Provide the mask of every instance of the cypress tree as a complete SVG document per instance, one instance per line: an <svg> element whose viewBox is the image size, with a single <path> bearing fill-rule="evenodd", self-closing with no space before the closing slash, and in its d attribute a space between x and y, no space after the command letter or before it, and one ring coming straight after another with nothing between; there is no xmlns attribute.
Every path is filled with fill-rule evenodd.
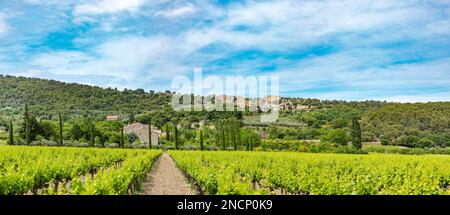
<svg viewBox="0 0 450 215"><path fill-rule="evenodd" d="M120 147L123 148L124 146L125 141L124 140L124 127L122 124L121 133Z"/></svg>
<svg viewBox="0 0 450 215"><path fill-rule="evenodd" d="M170 135L169 126L167 122L165 126L166 128L166 140L169 141L170 141Z"/></svg>
<svg viewBox="0 0 450 215"><path fill-rule="evenodd" d="M79 127L78 123L75 123L73 126L72 130L73 140L74 141L79 140L80 130L80 125Z"/></svg>
<svg viewBox="0 0 450 215"><path fill-rule="evenodd" d="M229 131L229 122L230 121L226 120L222 123L224 123L223 126L225 142L225 147L229 147L231 143L231 139L230 136L231 138Z"/></svg>
<svg viewBox="0 0 450 215"><path fill-rule="evenodd" d="M58 114L59 118L59 145L62 146L63 144L63 126L62 117L60 113Z"/></svg>
<svg viewBox="0 0 450 215"><path fill-rule="evenodd" d="M200 132L200 150L203 151L203 133L201 129Z"/></svg>
<svg viewBox="0 0 450 215"><path fill-rule="evenodd" d="M239 147L241 147L241 142L240 129L240 125L238 120L236 120L235 123L235 128L234 133L235 131L236 145Z"/></svg>
<svg viewBox="0 0 450 215"><path fill-rule="evenodd" d="M10 118L9 134L9 145L13 145L14 143L13 127L12 119Z"/></svg>
<svg viewBox="0 0 450 215"><path fill-rule="evenodd" d="M174 124L174 131L175 145L175 149L178 150L178 129L176 124Z"/></svg>
<svg viewBox="0 0 450 215"><path fill-rule="evenodd" d="M91 120L90 129L90 136L91 146L94 147L95 145L95 133L94 135L95 130L95 126L93 122Z"/></svg>
<svg viewBox="0 0 450 215"><path fill-rule="evenodd" d="M30 123L28 107L27 102L25 105L25 118L24 116L25 124L25 134L26 144L29 145L30 145L31 141L30 136Z"/></svg>
<svg viewBox="0 0 450 215"><path fill-rule="evenodd" d="M216 142L216 146L220 146L220 142L221 138L220 134L219 125L217 121L215 124L216 133L215 131L215 133L216 139L215 137Z"/></svg>
<svg viewBox="0 0 450 215"><path fill-rule="evenodd" d="M357 149L361 149L362 147L362 137L360 125L358 119L355 117L353 117L352 120L352 133L351 131L352 139L352 145Z"/></svg>
<svg viewBox="0 0 450 215"><path fill-rule="evenodd" d="M225 150L226 150L226 141L225 134L225 130L224 125L222 120L221 125L221 131L222 145L222 149Z"/></svg>
<svg viewBox="0 0 450 215"><path fill-rule="evenodd" d="M148 132L149 142L149 149L153 148L152 147L152 139L151 124L151 117L149 120Z"/></svg>
<svg viewBox="0 0 450 215"><path fill-rule="evenodd" d="M249 143L248 138L245 138L245 147L246 151L249 151Z"/></svg>
<svg viewBox="0 0 450 215"><path fill-rule="evenodd" d="M236 132L236 124L234 120L230 122L230 132L232 139L233 146L235 151L237 151L237 138L235 130Z"/></svg>

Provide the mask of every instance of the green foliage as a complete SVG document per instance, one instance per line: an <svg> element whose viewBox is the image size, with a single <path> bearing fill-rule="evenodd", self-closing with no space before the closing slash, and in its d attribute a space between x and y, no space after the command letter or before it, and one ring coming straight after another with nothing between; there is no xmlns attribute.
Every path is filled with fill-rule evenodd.
<svg viewBox="0 0 450 215"><path fill-rule="evenodd" d="M199 136L200 140L199 139L200 146L200 150L204 151L202 150L204 150L203 135L203 131L201 129L200 132L200 138Z"/></svg>
<svg viewBox="0 0 450 215"><path fill-rule="evenodd" d="M343 129L340 128L336 129L329 129L325 136L322 137L321 140L326 142L327 141L341 145L347 145L350 139L347 133L348 132Z"/></svg>
<svg viewBox="0 0 450 215"><path fill-rule="evenodd" d="M9 139L8 143L9 145L13 145L14 143L14 132L12 119L10 119L9 130L8 128L9 135Z"/></svg>
<svg viewBox="0 0 450 215"><path fill-rule="evenodd" d="M439 154L450 155L450 148L424 148L426 149L420 148L410 148L398 146L388 145L369 145L363 147L363 151L370 153L377 153L398 154L418 155L431 154Z"/></svg>
<svg viewBox="0 0 450 215"><path fill-rule="evenodd" d="M124 128L122 125L121 129L121 133L120 146L123 148L125 144L124 132Z"/></svg>
<svg viewBox="0 0 450 215"><path fill-rule="evenodd" d="M2 146L0 149L0 159L2 161L2 170L3 174L0 175L0 194L5 195L24 194L30 191L35 192L41 188L44 194L124 194L128 191L128 187L144 177L150 168L154 160L161 152L156 150L130 150L63 148L7 146ZM44 185L51 183L58 185L66 185L46 188ZM67 185L66 181L71 181L69 189L65 189ZM91 177L95 173L95 177Z"/></svg>
<svg viewBox="0 0 450 215"><path fill-rule="evenodd" d="M176 124L174 124L174 135L175 149L178 149L179 147L179 141L180 143L179 134L178 125Z"/></svg>
<svg viewBox="0 0 450 215"><path fill-rule="evenodd" d="M233 152L169 151L170 155L174 158L179 168L190 176L207 194L232 195L271 194L279 193L319 195L362 195L381 194L412 195L435 194L449 194L448 185L450 181L450 170L448 166L450 157L440 156L386 155L348 155L275 152Z"/></svg>
<svg viewBox="0 0 450 215"><path fill-rule="evenodd" d="M148 126L149 124L148 129L149 144L148 142L149 146L150 150L152 147L152 125L151 118L149 118L148 124Z"/></svg>
<svg viewBox="0 0 450 215"><path fill-rule="evenodd" d="M170 141L171 140L170 135L169 123L166 123L165 125L166 139L168 141Z"/></svg>
<svg viewBox="0 0 450 215"><path fill-rule="evenodd" d="M33 116L33 118L31 121L30 118L28 109L28 105L29 104L25 103L24 124L24 131L26 143L28 145L30 144L32 140L30 134L31 130L31 126L35 131L37 130L36 125L36 124L38 124L33 122L37 122L35 118ZM32 123L34 124L32 125L30 124Z"/></svg>
<svg viewBox="0 0 450 215"><path fill-rule="evenodd" d="M358 120L356 117L352 119L352 129L351 133L352 141L352 145L357 149L361 149L362 147L362 137L360 125Z"/></svg>
<svg viewBox="0 0 450 215"><path fill-rule="evenodd" d="M231 118L233 119L219 120L217 121L215 125L216 131L216 144L217 146L221 146L222 150L228 149L226 148L229 147L233 148L233 150L237 150L241 148L242 148L242 142L243 138L241 136L241 127L240 122L236 119Z"/></svg>
<svg viewBox="0 0 450 215"><path fill-rule="evenodd" d="M397 144L398 145L409 147L415 147L419 139L417 136L407 135L403 135L398 139Z"/></svg>
<svg viewBox="0 0 450 215"><path fill-rule="evenodd" d="M89 132L89 136L91 147L94 147L95 145L95 125L92 121L89 123L90 127Z"/></svg>
<svg viewBox="0 0 450 215"><path fill-rule="evenodd" d="M59 145L62 146L63 144L63 123L61 114L60 113L58 114L59 118Z"/></svg>
<svg viewBox="0 0 450 215"><path fill-rule="evenodd" d="M273 139L277 139L298 140L305 140L310 139L308 140L316 139L320 137L323 130L324 129L310 128L304 128L300 127L296 128L282 127L274 126L270 126L268 130L269 138Z"/></svg>
<svg viewBox="0 0 450 215"><path fill-rule="evenodd" d="M164 130L166 142L175 142L168 123L178 122L177 146L195 145L196 131L195 123L203 121L215 128L203 132L205 145L222 149L249 150L251 140L241 136L242 127L249 126L247 118L260 118L257 112L215 111L210 112L202 111L187 111L175 112L170 108L171 92L146 92L141 89L120 91L115 89L103 88L38 79L7 76L0 75L0 125L8 127L8 121L2 116L23 116L22 120L16 120L19 137L16 142L29 144L33 141L44 139L61 143L61 139L104 145L108 143L120 143L124 145L126 141L122 141L121 129L122 123L130 121L147 124L151 121L155 126ZM296 110L290 105L280 113L280 120L273 124L257 124L253 127L264 139L267 132L269 139L298 140L321 140L346 145L350 140L357 149L361 142L380 142L384 144L414 147L450 147L450 102L439 102L402 104L372 101L354 102L293 98L281 98L290 104L306 106L306 110ZM106 115L119 115L123 122L105 122ZM64 113L63 129L58 128L58 113ZM359 119L358 123L361 131L361 139L352 121L355 117ZM424 138L432 140L424 142L419 140ZM91 123L96 129L91 133ZM342 135L344 130L351 135ZM261 128L267 129L261 133Z"/></svg>
<svg viewBox="0 0 450 215"><path fill-rule="evenodd" d="M252 151L254 147L257 147L261 145L261 140L258 134L254 131L250 129L244 129L246 128L242 129L241 128L240 135L243 143L244 143L246 151Z"/></svg>
<svg viewBox="0 0 450 215"><path fill-rule="evenodd" d="M388 145L390 141L388 137L386 135L382 135L380 138L380 143L383 145Z"/></svg>
<svg viewBox="0 0 450 215"><path fill-rule="evenodd" d="M138 135L136 133L132 132L130 133L129 133L127 137L128 141L128 142L133 143L139 139Z"/></svg>
<svg viewBox="0 0 450 215"><path fill-rule="evenodd" d="M433 146L434 144L435 143L431 140L427 138L422 138L420 139L419 139L415 145L415 147L422 148L429 148Z"/></svg>
<svg viewBox="0 0 450 215"><path fill-rule="evenodd" d="M389 104L374 110L363 116L362 123L363 130L369 131L375 134L379 138L386 135L389 139L391 144L393 144L402 136L413 136L424 137L428 135L436 134L440 135L450 133L450 106L450 102L436 102L432 103L397 104ZM414 134L410 132L414 130Z"/></svg>
<svg viewBox="0 0 450 215"><path fill-rule="evenodd" d="M70 115L89 116L93 117L94 115L103 117L111 113L115 113L124 116L130 112L137 113L141 113L144 111L156 110L169 105L171 98L171 92L142 92L142 90L128 90L120 91L116 89L95 87L86 85L60 82L56 81L33 78L17 77L0 75L0 107L10 107L14 109L19 109L25 102L29 104L29 108L38 116L55 115L60 112Z"/></svg>
<svg viewBox="0 0 450 215"><path fill-rule="evenodd" d="M323 153L336 153L359 154L365 154L366 152L360 150L350 146L338 145L332 143L326 142L308 142L304 140L263 140L261 144L261 149L264 151L295 151L300 152Z"/></svg>
<svg viewBox="0 0 450 215"><path fill-rule="evenodd" d="M40 127L35 115L31 114L28 109L28 105L26 103L25 105L25 109L22 122L20 125L19 132L20 136L24 139L26 144L28 145L32 142L31 141L35 140L40 131Z"/></svg>
<svg viewBox="0 0 450 215"><path fill-rule="evenodd" d="M79 139L81 136L81 128L78 123L75 122L72 127L72 136L73 140L79 140Z"/></svg>

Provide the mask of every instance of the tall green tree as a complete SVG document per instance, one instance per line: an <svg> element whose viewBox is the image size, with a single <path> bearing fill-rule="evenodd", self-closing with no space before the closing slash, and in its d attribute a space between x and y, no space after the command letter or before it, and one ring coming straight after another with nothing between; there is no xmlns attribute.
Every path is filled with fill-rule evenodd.
<svg viewBox="0 0 450 215"><path fill-rule="evenodd" d="M94 122L91 121L90 124L90 133L89 131L90 137L90 141L91 147L94 147L95 145L95 126Z"/></svg>
<svg viewBox="0 0 450 215"><path fill-rule="evenodd" d="M204 150L203 143L203 132L204 131L200 130L200 150L203 151Z"/></svg>
<svg viewBox="0 0 450 215"><path fill-rule="evenodd" d="M149 149L153 148L152 147L152 136L151 125L152 121L151 123L151 119L149 116L149 121L148 132L149 144L148 142L149 146Z"/></svg>
<svg viewBox="0 0 450 215"><path fill-rule="evenodd" d="M235 120L230 120L230 127L229 131L231 136L231 138L234 150L237 151L237 140L236 129L236 125Z"/></svg>
<svg viewBox="0 0 450 215"><path fill-rule="evenodd" d="M120 147L123 148L124 146L125 141L124 136L124 127L123 124L121 128L121 132Z"/></svg>
<svg viewBox="0 0 450 215"><path fill-rule="evenodd" d="M80 136L80 131L81 129L78 123L74 123L73 127L72 128L72 136L74 141L79 140Z"/></svg>
<svg viewBox="0 0 450 215"><path fill-rule="evenodd" d="M59 145L62 146L63 144L63 123L61 113L58 114L59 120Z"/></svg>
<svg viewBox="0 0 450 215"><path fill-rule="evenodd" d="M28 109L28 105L26 102L25 107L25 113L24 117L25 129L25 137L26 143L28 146L31 142L30 133L30 118Z"/></svg>
<svg viewBox="0 0 450 215"><path fill-rule="evenodd" d="M221 121L220 124L220 129L219 127L220 133L222 146L222 150L226 150L226 144L225 129L223 121Z"/></svg>
<svg viewBox="0 0 450 215"><path fill-rule="evenodd" d="M171 140L170 137L169 123L166 123L165 126L166 136L166 140L169 141Z"/></svg>
<svg viewBox="0 0 450 215"><path fill-rule="evenodd" d="M12 118L10 118L9 133L9 145L13 145L14 143L14 138L13 129L13 125Z"/></svg>
<svg viewBox="0 0 450 215"><path fill-rule="evenodd" d="M133 112L131 112L129 118L129 122L130 124L135 122L135 117Z"/></svg>
<svg viewBox="0 0 450 215"><path fill-rule="evenodd" d="M237 148L241 146L240 140L241 142L240 131L240 124L238 120L234 119L232 125L233 123L233 130L232 128L233 136L234 147L236 151L237 149Z"/></svg>
<svg viewBox="0 0 450 215"><path fill-rule="evenodd" d="M40 125L38 121L35 116L29 112L26 114L24 114L24 117L22 123L20 124L19 131L20 136L27 142L30 143L39 135L43 133ZM28 115L28 117L25 116Z"/></svg>
<svg viewBox="0 0 450 215"><path fill-rule="evenodd" d="M178 146L179 142L178 137L178 127L175 123L174 125L174 133L175 145L175 149L178 150Z"/></svg>
<svg viewBox="0 0 450 215"><path fill-rule="evenodd" d="M352 139L352 145L357 149L361 149L362 147L362 137L360 124L357 118L355 117L353 117L352 120L352 129L351 133Z"/></svg>

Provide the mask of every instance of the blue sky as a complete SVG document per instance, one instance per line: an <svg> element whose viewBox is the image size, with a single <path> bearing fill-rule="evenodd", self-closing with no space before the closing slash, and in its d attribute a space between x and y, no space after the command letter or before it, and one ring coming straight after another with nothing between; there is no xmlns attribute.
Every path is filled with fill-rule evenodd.
<svg viewBox="0 0 450 215"><path fill-rule="evenodd" d="M326 99L363 100L370 99L406 102L425 101L450 101L450 0L444 0L351 0L325 0L231 1L123 0L75 1L41 0L2 0L0 4L0 74L45 78L110 87L164 90L169 89L172 78L177 75L191 75L193 67L203 67L204 73L216 75L278 75L280 79L280 91L282 95Z"/></svg>

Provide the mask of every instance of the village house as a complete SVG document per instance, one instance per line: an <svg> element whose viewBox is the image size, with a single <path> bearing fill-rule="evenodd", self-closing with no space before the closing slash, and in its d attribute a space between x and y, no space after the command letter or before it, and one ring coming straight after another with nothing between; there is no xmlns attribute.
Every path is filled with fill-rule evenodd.
<svg viewBox="0 0 450 215"><path fill-rule="evenodd" d="M142 143L147 144L149 143L149 125L147 125L140 123L134 123L124 127L124 132L128 134L133 133L135 133L139 138ZM151 135L152 145L158 145L159 143L159 138L162 132L152 126L151 131Z"/></svg>

